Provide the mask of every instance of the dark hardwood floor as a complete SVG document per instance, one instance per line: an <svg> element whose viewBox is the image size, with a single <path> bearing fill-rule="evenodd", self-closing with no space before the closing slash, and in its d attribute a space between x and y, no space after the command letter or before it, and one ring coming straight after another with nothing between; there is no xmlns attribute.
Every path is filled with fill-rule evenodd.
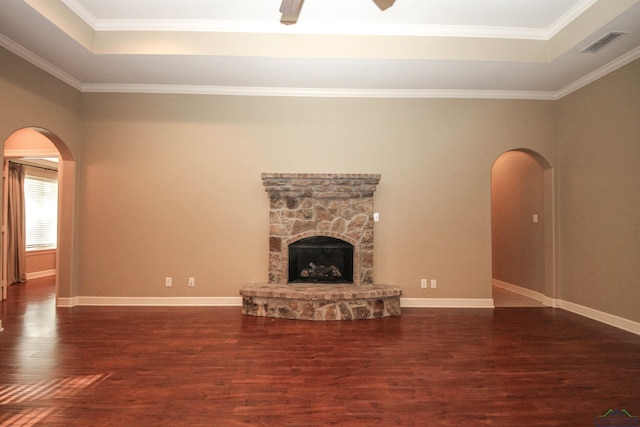
<svg viewBox="0 0 640 427"><path fill-rule="evenodd" d="M545 308L447 309L403 309L403 316L364 321L326 322L297 321L241 316L239 307L98 307L54 308L52 280L43 278L9 288L9 300L2 303L3 330L0 334L0 425L93 426L551 426L594 426L594 418L610 409L625 409L634 415L640 414L640 337L558 309Z"/></svg>

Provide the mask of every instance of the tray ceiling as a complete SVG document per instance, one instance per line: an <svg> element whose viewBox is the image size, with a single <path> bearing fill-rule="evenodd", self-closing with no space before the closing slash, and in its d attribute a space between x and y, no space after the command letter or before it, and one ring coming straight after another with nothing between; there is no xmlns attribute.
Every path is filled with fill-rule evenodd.
<svg viewBox="0 0 640 427"><path fill-rule="evenodd" d="M243 95L404 97L474 97L556 99L633 60L640 57L640 0L400 0L383 12L370 0L305 0L297 25L280 25L280 0L0 0L0 44L82 91L238 94ZM612 30L625 33L596 53L580 53L586 47Z"/></svg>

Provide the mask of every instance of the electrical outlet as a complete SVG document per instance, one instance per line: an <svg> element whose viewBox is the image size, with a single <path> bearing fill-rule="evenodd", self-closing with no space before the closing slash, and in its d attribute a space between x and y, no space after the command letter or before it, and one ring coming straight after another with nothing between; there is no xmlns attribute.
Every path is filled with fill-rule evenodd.
<svg viewBox="0 0 640 427"><path fill-rule="evenodd" d="M431 283L430 281L431 288L436 288L437 286L437 284L436 279L431 279Z"/></svg>
<svg viewBox="0 0 640 427"><path fill-rule="evenodd" d="M421 284L421 288L427 288L427 279L421 279L420 284Z"/></svg>
<svg viewBox="0 0 640 427"><path fill-rule="evenodd" d="M193 277L189 277L188 282L188 286L190 287L194 287L195 285L195 278Z"/></svg>
<svg viewBox="0 0 640 427"><path fill-rule="evenodd" d="M171 287L172 285L172 278L170 277L166 277L165 280L165 286L167 287Z"/></svg>

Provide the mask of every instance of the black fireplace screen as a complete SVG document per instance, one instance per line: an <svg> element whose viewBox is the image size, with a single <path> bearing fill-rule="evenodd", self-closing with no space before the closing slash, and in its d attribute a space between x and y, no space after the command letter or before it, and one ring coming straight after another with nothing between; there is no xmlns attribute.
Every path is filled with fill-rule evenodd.
<svg viewBox="0 0 640 427"><path fill-rule="evenodd" d="M323 236L316 236L296 241L289 246L289 283L353 283L353 259L354 249L352 244L339 239Z"/></svg>

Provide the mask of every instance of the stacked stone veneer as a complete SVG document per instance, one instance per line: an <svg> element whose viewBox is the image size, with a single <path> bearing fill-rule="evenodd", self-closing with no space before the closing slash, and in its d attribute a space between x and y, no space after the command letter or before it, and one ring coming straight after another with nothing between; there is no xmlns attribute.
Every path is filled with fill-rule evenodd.
<svg viewBox="0 0 640 427"><path fill-rule="evenodd" d="M246 284L239 293L243 296L243 313L249 315L315 320L338 320L361 319L400 315L400 289L390 285L373 285L373 195L380 178L379 174L314 174L264 173L261 178L270 198L269 267L269 284ZM301 239L314 236L325 236L337 238L352 244L354 248L353 284L326 284L288 285L288 259L289 245Z"/></svg>
<svg viewBox="0 0 640 427"><path fill-rule="evenodd" d="M315 236L325 236L334 237L348 242L354 246L354 285L373 284L373 194L380 179L380 175L368 174L262 174L263 183L270 198L269 273L269 283L288 284L288 245L300 239Z"/></svg>

